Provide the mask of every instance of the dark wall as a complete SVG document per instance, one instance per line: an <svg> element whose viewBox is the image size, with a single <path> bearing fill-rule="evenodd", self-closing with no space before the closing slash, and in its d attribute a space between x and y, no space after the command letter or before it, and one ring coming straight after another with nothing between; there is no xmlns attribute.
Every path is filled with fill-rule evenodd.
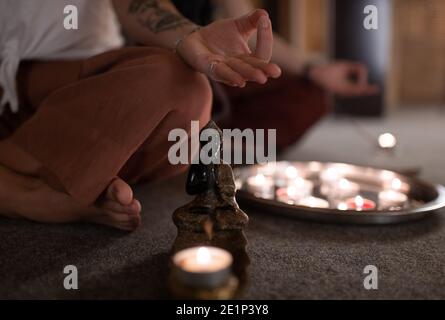
<svg viewBox="0 0 445 320"><path fill-rule="evenodd" d="M385 113L384 94L384 83L390 57L390 50L389 46L391 25L390 17L391 5L391 0L331 0L332 4L331 8L332 20L331 36L333 40L333 57L337 59L345 59L365 62L369 68L371 81L380 85L382 92L378 96L354 98L342 99L339 98L335 99L335 111L339 114L349 114L371 116L379 116ZM363 25L364 20L366 16L363 12L366 5L376 5L379 11L379 30L366 30Z"/></svg>

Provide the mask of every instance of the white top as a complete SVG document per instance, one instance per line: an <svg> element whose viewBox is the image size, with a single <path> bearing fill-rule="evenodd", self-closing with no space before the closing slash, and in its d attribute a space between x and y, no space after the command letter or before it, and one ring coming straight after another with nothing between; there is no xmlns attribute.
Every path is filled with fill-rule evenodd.
<svg viewBox="0 0 445 320"><path fill-rule="evenodd" d="M18 102L16 90L16 75L20 61L26 59L44 60L65 59L77 59L90 57L122 46L123 42L119 25L112 7L111 0L0 0L0 85L4 91L0 106L0 115L8 102L13 113L18 111ZM64 13L64 8L69 5L74 5L78 12L78 30L66 30L64 26L65 17L70 17L68 13Z"/></svg>

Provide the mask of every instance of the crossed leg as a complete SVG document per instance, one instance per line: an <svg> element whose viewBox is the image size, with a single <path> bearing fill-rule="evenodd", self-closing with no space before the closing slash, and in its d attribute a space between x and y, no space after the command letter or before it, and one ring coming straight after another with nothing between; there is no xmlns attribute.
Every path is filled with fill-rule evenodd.
<svg viewBox="0 0 445 320"><path fill-rule="evenodd" d="M189 130L191 120L198 120L204 126L210 117L211 93L207 79L191 70L172 54L159 49L147 48L134 48L116 51L95 57L79 64L79 72L72 72L77 78L68 83L56 82L59 87L51 90L47 97L39 89L35 95L28 95L27 100L36 106L36 112L7 138L0 141L0 215L15 218L23 218L46 223L61 223L84 221L108 225L123 230L134 230L140 223L141 204L134 198L132 189L126 181L134 183L144 180L155 180L183 171L185 167L174 167L168 164L167 155L169 144L167 139L169 130L179 128Z"/></svg>

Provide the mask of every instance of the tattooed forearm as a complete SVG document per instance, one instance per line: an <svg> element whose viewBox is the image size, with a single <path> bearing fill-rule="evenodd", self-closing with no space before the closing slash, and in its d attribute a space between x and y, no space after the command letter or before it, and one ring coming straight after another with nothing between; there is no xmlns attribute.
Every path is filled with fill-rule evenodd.
<svg viewBox="0 0 445 320"><path fill-rule="evenodd" d="M140 23L154 33L158 33L170 30L175 29L191 23L189 21L173 11L172 11L167 8L165 8L161 5L159 0L132 0L128 10L130 14L137 15Z"/></svg>

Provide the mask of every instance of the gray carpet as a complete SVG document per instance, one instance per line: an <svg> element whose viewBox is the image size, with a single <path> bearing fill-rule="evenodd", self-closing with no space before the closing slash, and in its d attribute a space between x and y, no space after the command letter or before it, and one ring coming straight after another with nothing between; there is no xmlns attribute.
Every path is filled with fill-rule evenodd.
<svg viewBox="0 0 445 320"><path fill-rule="evenodd" d="M365 299L445 298L445 211L440 212L422 221L390 227L361 227L317 224L287 219L247 209L251 219L247 233L251 263L250 270L250 283L242 297L248 299ZM171 221L172 210L189 200L183 191L183 177L165 183L138 187L137 194L144 206L143 226L134 234L125 234L104 227L84 225L52 226L20 221L0 220L0 298L49 299L67 298L102 299L141 299L168 298L165 283L168 271L168 253L177 233ZM397 169L421 167L421 177L445 185L444 157L445 153L445 114L435 111L398 113L384 121L360 121L361 125L373 135L389 130L399 136L400 148L394 158L376 157L374 146L361 136L349 120L327 119L311 131L303 142L284 155L284 159L335 161L375 165L385 165ZM370 264L377 265L380 273L379 290L367 292L363 287L363 268ZM63 287L63 267L69 264L77 265L79 272L79 291L66 291Z"/></svg>

